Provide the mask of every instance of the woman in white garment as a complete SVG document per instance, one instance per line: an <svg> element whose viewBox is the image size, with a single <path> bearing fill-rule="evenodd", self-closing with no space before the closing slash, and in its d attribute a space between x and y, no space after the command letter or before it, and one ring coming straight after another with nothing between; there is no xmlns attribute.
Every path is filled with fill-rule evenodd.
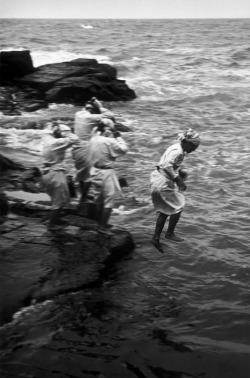
<svg viewBox="0 0 250 378"><path fill-rule="evenodd" d="M90 181L88 180L89 168L86 155L87 147L93 131L100 123L103 120L109 119L112 124L115 118L114 113L107 109L103 107L102 103L95 97L92 97L91 100L86 103L84 108L80 111L76 112L75 116L74 125L74 130L75 134L79 137L79 142L73 146L72 152L73 158L75 162L75 166L77 170L77 174L76 178L79 182L81 196L78 209L80 213L84 207L90 187Z"/></svg>
<svg viewBox="0 0 250 378"><path fill-rule="evenodd" d="M60 224L60 218L61 210L66 204L70 202L70 195L67 182L66 171L64 160L67 149L71 147L75 143L80 139L74 134L73 135L69 126L61 124L55 129L48 127L45 131L43 146L44 167L43 170L43 182L46 192L51 198L52 205L51 206L51 212L49 224L49 230L56 230Z"/></svg>
<svg viewBox="0 0 250 378"><path fill-rule="evenodd" d="M180 242L184 240L174 233L175 228L180 218L181 213L185 205L185 198L183 193L187 188L184 180L187 174L179 169L184 159L186 153L188 154L196 150L200 143L200 139L199 134L189 128L187 131L179 135L178 142L169 147L162 156L156 168L152 173L150 179L152 200L155 210L158 214L154 234L151 240L151 242L159 251L164 252L160 243L160 237L166 221L169 215L169 223L168 228L165 234L165 238L173 241Z"/></svg>
<svg viewBox="0 0 250 378"><path fill-rule="evenodd" d="M97 206L99 227L99 232L106 234L108 234L107 225L114 205L115 197L122 191L114 169L116 159L127 152L128 148L126 143L121 137L119 132L115 131L114 126L111 120L105 119L104 118L96 130L90 141L87 151L88 158L92 166L90 173L90 177L94 198L94 202Z"/></svg>

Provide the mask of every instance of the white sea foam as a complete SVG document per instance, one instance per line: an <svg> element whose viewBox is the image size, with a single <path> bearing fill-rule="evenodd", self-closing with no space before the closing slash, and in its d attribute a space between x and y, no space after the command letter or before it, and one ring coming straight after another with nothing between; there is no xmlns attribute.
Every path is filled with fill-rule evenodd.
<svg viewBox="0 0 250 378"><path fill-rule="evenodd" d="M168 55L190 55L197 54L197 53L201 54L204 49L202 48L197 48L191 47L187 48L177 47L172 47L170 48L150 48L149 51L156 52L163 52L167 54Z"/></svg>
<svg viewBox="0 0 250 378"><path fill-rule="evenodd" d="M129 210L125 208L126 207L122 205L118 207L120 208L115 208L112 210L112 214L115 215L129 215L134 214L139 212L143 212L143 210L148 209L149 206L151 206L151 204L145 206L132 209Z"/></svg>
<svg viewBox="0 0 250 378"><path fill-rule="evenodd" d="M87 25L81 24L80 27L86 29L92 29L95 28L91 25Z"/></svg>
<svg viewBox="0 0 250 378"><path fill-rule="evenodd" d="M31 52L31 55L34 67L38 67L42 65L48 64L59 63L72 60L81 58L90 59L95 59L100 63L107 63L111 64L110 59L108 56L99 55L85 54L71 52L63 50L53 51L49 51L37 50Z"/></svg>
<svg viewBox="0 0 250 378"><path fill-rule="evenodd" d="M42 65L48 64L59 63L72 60L81 58L88 59L95 59L100 63L107 63L112 64L110 58L110 57L102 55L76 53L64 50L49 51L41 50L35 50L30 52L33 64L34 67L38 67ZM23 51L26 49L22 48L15 48L15 51ZM13 51L13 48L8 48L6 49L0 51Z"/></svg>
<svg viewBox="0 0 250 378"><path fill-rule="evenodd" d="M24 130L13 127L6 129L0 128L0 133L1 143L0 145L5 146L10 146L14 149L19 149L26 150L30 153L35 154L40 154L42 150L42 142L43 130L36 130L30 129Z"/></svg>

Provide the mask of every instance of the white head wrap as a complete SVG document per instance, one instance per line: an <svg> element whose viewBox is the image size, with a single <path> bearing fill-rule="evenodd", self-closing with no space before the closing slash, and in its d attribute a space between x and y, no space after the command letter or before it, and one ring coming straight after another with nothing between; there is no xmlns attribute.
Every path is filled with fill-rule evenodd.
<svg viewBox="0 0 250 378"><path fill-rule="evenodd" d="M101 121L103 124L113 130L114 128L114 123L111 119L107 118L103 118Z"/></svg>
<svg viewBox="0 0 250 378"><path fill-rule="evenodd" d="M64 124L59 124L59 127L60 131L71 131L71 128L68 126Z"/></svg>
<svg viewBox="0 0 250 378"><path fill-rule="evenodd" d="M194 143L193 144L198 146L200 143L200 137L198 133L193 130L193 129L190 128L185 131L185 132L178 134L178 140L181 141L185 140L188 142Z"/></svg>

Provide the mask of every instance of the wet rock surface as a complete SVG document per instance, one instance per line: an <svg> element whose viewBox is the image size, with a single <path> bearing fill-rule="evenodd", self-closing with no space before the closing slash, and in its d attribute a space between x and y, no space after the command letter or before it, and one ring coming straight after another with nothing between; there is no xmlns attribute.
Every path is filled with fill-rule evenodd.
<svg viewBox="0 0 250 378"><path fill-rule="evenodd" d="M94 377L105 378L184 378L188 377L221 378L244 378L250 370L250 366L243 354L214 354L210 351L198 350L175 340L166 326L166 320L180 316L179 306L168 294L164 298L152 287L141 280L144 267L144 259L138 254L131 254L134 245L130 235L125 230L112 228L112 238L101 240L96 229L96 221L75 215L74 207L65 211L63 219L66 224L61 232L52 233L47 230L47 220L48 212L44 207L38 210L21 201L11 201L11 211L1 227L0 243L1 249L1 263L0 267L2 308L2 325L0 329L0 368L1 378L33 377L38 378ZM145 250L148 243L141 239L140 243ZM122 256L127 258L119 262Z"/></svg>
<svg viewBox="0 0 250 378"><path fill-rule="evenodd" d="M48 232L47 225L41 222L41 218L27 217L10 214L7 220L1 227L1 239L0 243L1 255L1 322L10 321L12 315L23 306L30 304L34 301L39 301L56 296L61 293L72 291L92 283L99 279L100 273L111 259L118 259L132 251L134 246L131 236L125 231L114 229L110 240L105 240L98 234L95 222L76 216L69 215L64 218L66 225L58 232Z"/></svg>
<svg viewBox="0 0 250 378"><path fill-rule="evenodd" d="M1 355L1 377L6 378L32 377L37 378L46 377L50 378L83 377L116 378L120 377L129 378L195 378L199 377L210 378L238 378L248 377L244 374L249 371L249 365L243 355L236 356L230 353L217 355L205 351L193 350L180 342L173 341L169 331L162 327L156 326L153 318L159 316L159 308L155 308L154 315L148 311L141 312L128 301L132 288L129 282L126 291L111 282L113 277L106 277L106 287L102 285L80 291L64 294L31 306L16 315L12 323L1 328L0 332L1 336L0 351ZM172 308L170 302L165 307L164 314L166 318L176 314L176 309ZM140 295L133 287L133 291L136 298Z"/></svg>
<svg viewBox="0 0 250 378"><path fill-rule="evenodd" d="M2 214L5 218L0 227L0 251L1 265L0 269L1 289L1 306L0 319L2 324L11 320L13 314L23 307L29 305L34 301L41 301L63 293L72 291L88 285L100 279L101 272L104 268L132 252L134 248L134 243L130 234L122 229L110 228L111 236L101 235L97 229L97 221L89 218L91 214L86 203L86 209L79 214L77 208L78 202L77 197L70 207L63 209L62 226L58 231L48 231L48 220L50 212L50 201L47 195L39 197L42 187L38 168L34 167L28 168L0 154L1 180L0 202L6 207L6 211ZM32 193L34 193L32 202Z"/></svg>

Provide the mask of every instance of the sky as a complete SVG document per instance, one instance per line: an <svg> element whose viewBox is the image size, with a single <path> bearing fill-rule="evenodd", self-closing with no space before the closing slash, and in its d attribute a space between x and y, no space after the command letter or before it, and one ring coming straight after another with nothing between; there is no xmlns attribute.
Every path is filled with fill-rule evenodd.
<svg viewBox="0 0 250 378"><path fill-rule="evenodd" d="M0 18L78 18L82 19L105 18L250 18L250 0L0 0Z"/></svg>

